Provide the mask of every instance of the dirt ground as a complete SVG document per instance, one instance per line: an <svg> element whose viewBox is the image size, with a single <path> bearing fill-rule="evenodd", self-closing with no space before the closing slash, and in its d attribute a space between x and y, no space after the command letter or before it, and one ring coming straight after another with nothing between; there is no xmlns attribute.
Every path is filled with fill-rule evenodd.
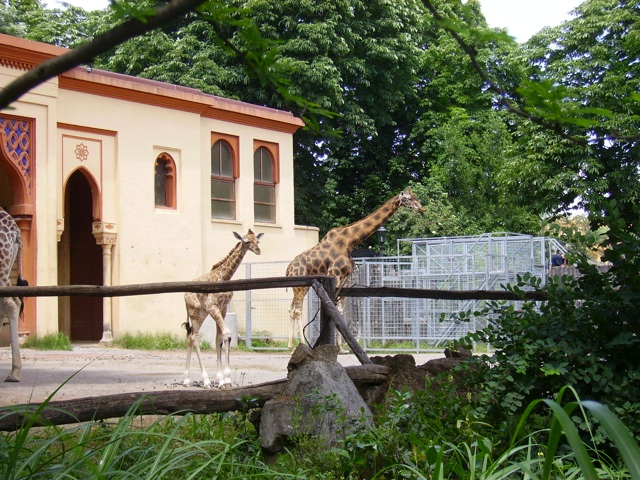
<svg viewBox="0 0 640 480"><path fill-rule="evenodd" d="M42 402L57 390L52 400L63 400L111 394L185 389L182 383L186 351L147 351L104 348L97 345L76 345L71 352L21 349L22 362L21 383L3 383L10 370L11 355L8 347L0 349L0 406ZM232 379L235 386L246 386L286 378L290 354L286 352L272 353L232 351L231 358ZM194 386L188 388L203 388L196 357L192 355L190 378ZM214 351L204 352L205 366L210 377L215 379L216 359ZM338 360L343 366L358 365L360 361L352 354L338 356ZM416 364L421 365L434 358L442 358L444 354L415 354Z"/></svg>

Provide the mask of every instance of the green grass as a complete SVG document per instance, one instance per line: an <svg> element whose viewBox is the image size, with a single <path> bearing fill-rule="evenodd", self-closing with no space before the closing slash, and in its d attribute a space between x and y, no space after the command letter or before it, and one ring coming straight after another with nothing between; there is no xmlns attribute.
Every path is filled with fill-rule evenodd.
<svg viewBox="0 0 640 480"><path fill-rule="evenodd" d="M361 429L333 448L318 450L312 438L295 439L291 449L267 465L261 451L259 436L249 411L204 415L162 416L148 426L136 413L136 403L120 421L90 422L69 428L53 427L33 429L29 420L16 432L0 434L0 479L125 478L233 479L238 478L285 479L301 478L326 480L407 478L412 479L567 479L640 479L640 448L615 415L604 406L595 402L574 400L563 404L563 398L572 390L564 389L554 399L532 402L520 420L510 443L501 449L486 432L488 425L462 418L449 418L459 432L440 428L438 424L445 416L425 415L417 425L415 420L425 413L415 411L424 406L419 396L395 391L384 412L380 412L373 428ZM616 459L586 444L579 436L574 422L594 419L606 430L620 457ZM531 420L531 411L546 407L550 420L550 427L523 434ZM0 409L0 419L10 409Z"/></svg>
<svg viewBox="0 0 640 480"><path fill-rule="evenodd" d="M56 333L54 334L48 334L41 337L38 336L28 337L23 344L23 348L28 348L40 350L60 350L71 351L72 347L70 339L65 335L61 333Z"/></svg>
<svg viewBox="0 0 640 480"><path fill-rule="evenodd" d="M142 350L182 350L187 348L186 336L178 336L167 333L148 334L139 332L134 335L127 333L113 340L113 345L120 348ZM202 339L201 344L201 349L206 350L211 349L211 345Z"/></svg>

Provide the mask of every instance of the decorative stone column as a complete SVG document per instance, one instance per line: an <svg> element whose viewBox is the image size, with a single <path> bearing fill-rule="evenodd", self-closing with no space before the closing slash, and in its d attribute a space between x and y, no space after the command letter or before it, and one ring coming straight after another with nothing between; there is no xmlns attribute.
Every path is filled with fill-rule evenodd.
<svg viewBox="0 0 640 480"><path fill-rule="evenodd" d="M63 234L65 229L65 223L64 218L58 218L60 219L56 219L56 226L57 242L60 243Z"/></svg>
<svg viewBox="0 0 640 480"><path fill-rule="evenodd" d="M92 232L96 240L97 244L102 246L103 272L103 286L112 286L112 272L111 268L112 248L116 243L117 233L115 223L111 222L93 222L92 227ZM99 343L102 345L108 345L113 341L112 328L112 297L103 297L103 336Z"/></svg>

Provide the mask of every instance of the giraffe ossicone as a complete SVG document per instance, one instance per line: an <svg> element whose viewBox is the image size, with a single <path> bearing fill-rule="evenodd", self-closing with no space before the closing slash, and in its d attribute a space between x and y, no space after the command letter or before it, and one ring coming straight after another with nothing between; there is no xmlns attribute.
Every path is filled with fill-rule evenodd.
<svg viewBox="0 0 640 480"><path fill-rule="evenodd" d="M22 238L20 230L13 217L0 207L0 286L11 286L11 273L15 263L17 267L17 286L25 286L29 284L22 277ZM12 361L11 373L6 377L5 382L20 382L21 361L19 345L18 322L23 312L23 299L19 297L0 297L0 330L6 316L9 320Z"/></svg>
<svg viewBox="0 0 640 480"><path fill-rule="evenodd" d="M205 293L186 292L184 297L187 313L187 320L183 325L187 331L187 353L183 384L190 387L191 383L189 376L191 353L195 351L201 372L204 388L211 388L211 382L206 371L201 355L199 333L201 327L208 314L216 323L217 385L220 389L231 387L230 352L231 332L225 322L227 308L232 298L233 292ZM225 257L211 267L210 271L198 277L194 281L218 282L230 280L238 268L247 252L251 251L257 255L261 254L259 243L264 233L256 234L250 228L245 236L232 232L239 242ZM224 349L224 364L222 357Z"/></svg>
<svg viewBox="0 0 640 480"><path fill-rule="evenodd" d="M336 286L338 290L345 285L353 269L354 263L351 253L356 247L368 238L381 226L402 206L420 213L424 213L424 209L410 187L391 198L376 210L362 219L345 226L337 227L330 230L317 245L297 255L287 268L285 276L327 275L336 278ZM297 326L301 342L304 338L303 326L300 320L304 299L310 287L294 287L292 303L289 312L291 321L288 348L292 349ZM337 307L342 315L344 311L344 298L339 297ZM338 339L338 348L342 350L341 344Z"/></svg>

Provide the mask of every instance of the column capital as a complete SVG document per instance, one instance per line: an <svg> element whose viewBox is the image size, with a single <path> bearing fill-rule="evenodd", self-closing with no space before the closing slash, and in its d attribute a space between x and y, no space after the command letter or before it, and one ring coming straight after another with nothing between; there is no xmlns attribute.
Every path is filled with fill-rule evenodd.
<svg viewBox="0 0 640 480"><path fill-rule="evenodd" d="M64 218L60 218L56 219L56 225L57 241L60 242L65 229L65 222Z"/></svg>
<svg viewBox="0 0 640 480"><path fill-rule="evenodd" d="M97 245L115 245L117 237L117 230L115 222L92 222L92 233L96 239Z"/></svg>

